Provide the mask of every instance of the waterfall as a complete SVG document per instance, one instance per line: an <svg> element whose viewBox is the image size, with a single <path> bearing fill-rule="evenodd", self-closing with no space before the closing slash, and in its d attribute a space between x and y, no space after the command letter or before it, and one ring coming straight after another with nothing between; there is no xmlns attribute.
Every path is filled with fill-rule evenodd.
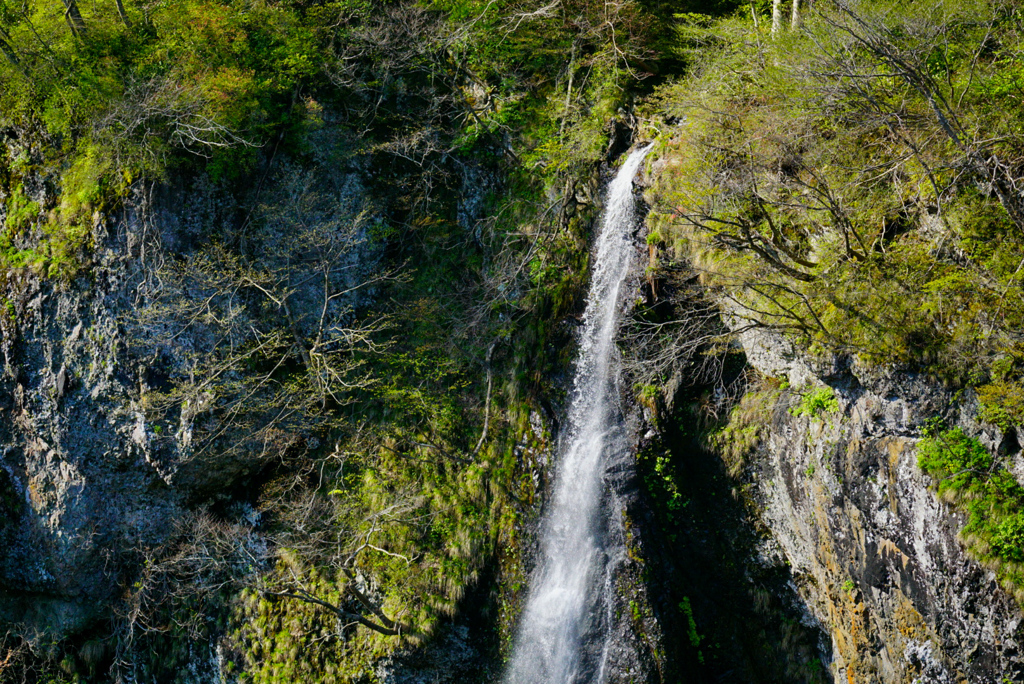
<svg viewBox="0 0 1024 684"><path fill-rule="evenodd" d="M531 582L505 684L578 684L602 681L609 648L614 569L622 554L621 526L603 479L606 468L628 458L630 447L619 402L619 365L615 339L621 311L623 286L634 265L635 246L630 237L637 221L632 181L651 145L632 152L608 187L606 205L599 235L566 429L560 440L559 456L552 496L541 529L541 558Z"/></svg>

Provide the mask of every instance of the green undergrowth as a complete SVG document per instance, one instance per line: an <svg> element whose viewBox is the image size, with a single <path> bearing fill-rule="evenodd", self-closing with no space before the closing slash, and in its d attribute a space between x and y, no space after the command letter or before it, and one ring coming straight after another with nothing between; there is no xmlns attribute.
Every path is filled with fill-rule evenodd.
<svg viewBox="0 0 1024 684"><path fill-rule="evenodd" d="M386 485L405 480L403 476L379 464L377 473L365 473L351 491L335 490L340 518L333 526L364 538L368 545L347 565L357 575L350 577L338 569L305 567L301 555L282 547L278 566L263 581L272 583L278 578L287 583L295 576L302 577L302 587L327 602L344 605L353 599L344 592L350 582L363 580L384 613L407 628L403 637L384 635L331 614L320 607L295 600L261 596L251 592L243 596L237 613L234 643L243 656L241 682L284 682L299 681L338 682L359 681L369 664L409 644L422 644L435 630L439 621L452 616L468 586L475 581L480 559L492 552L488 532L493 526L490 516L497 512L486 495L486 484L477 468L454 484L433 478L431 496L408 501L396 500L396 492ZM373 520L373 515L392 514L398 519ZM463 491L450 491L453 485Z"/></svg>
<svg viewBox="0 0 1024 684"><path fill-rule="evenodd" d="M137 5L126 1L124 19L111 9L73 3L83 22L73 31L62 6L39 2L0 5L0 34L4 55L0 62L0 128L23 157L9 161L10 188L25 174L52 179L46 206L32 216L11 203L16 193L8 193L8 232L1 257L8 268L31 266L47 275L70 277L87 264L94 213L114 209L140 178L165 179L172 172L203 170L215 177L244 178L274 135L291 132L302 127L301 107L292 109L297 89L314 82L325 55L325 31L343 11L341 2L307 10L288 3L192 1L170 5ZM11 214L20 222L37 221L40 229L19 242L11 231Z"/></svg>
<svg viewBox="0 0 1024 684"><path fill-rule="evenodd" d="M1024 219L1018 194L1001 191L1001 170L1024 160L1020 134L1024 112L1016 85L1020 78L1021 9L980 2L885 2L835 8L827 5L805 15L801 29L770 34L770 21L755 22L741 14L722 20L687 17L677 39L690 74L658 88L645 107L659 140L653 155L661 169L648 193L652 259L665 269L684 265L723 302L733 326L764 327L784 334L801 354L815 357L845 356L866 367L920 371L949 386L976 388L980 419L1008 433L1024 423L1024 354L1019 331L1024 322ZM920 466L935 479L937 492L968 515L962 538L973 557L995 570L1005 588L1024 599L1024 492L1003 463L961 430L930 424L920 444ZM707 441L735 477L741 473L745 455L755 448L775 402L770 391L747 394ZM826 421L839 405L831 388L803 392L789 413Z"/></svg>
<svg viewBox="0 0 1024 684"><path fill-rule="evenodd" d="M737 321L779 329L811 355L834 352L857 356L862 363L916 368L953 384L978 386L994 379L1009 364L1013 381L1020 378L1021 347L1017 331L1024 322L1021 260L1024 256L1024 229L1016 199L984 186L981 167L963 173L965 161L979 152L1011 165L1024 158L1019 133L1024 107L1005 85L1018 79L1019 10L982 3L862 3L848 15L823 7L808 14L801 29L770 36L767 20L754 27L748 13L718 22L690 19L678 40L691 64L690 76L660 87L646 105L649 116L667 118L654 154L662 168L647 196L653 208L649 222L662 262L687 262L706 285L723 294ZM941 125L950 119L960 127L954 140ZM932 103L944 102L938 115Z"/></svg>
<svg viewBox="0 0 1024 684"><path fill-rule="evenodd" d="M836 413L840 408L834 391L831 387L825 386L814 390L810 390L800 395L800 402L789 411L792 416L818 418L825 414Z"/></svg>
<svg viewBox="0 0 1024 684"><path fill-rule="evenodd" d="M918 462L921 468L933 478L938 495L967 514L967 522L961 533L961 537L973 557L995 571L1003 587L1020 601L1024 601L1024 489L999 459L995 458L977 438L967 436L961 428L947 429L939 419L932 419L922 431L923 437L918 445Z"/></svg>

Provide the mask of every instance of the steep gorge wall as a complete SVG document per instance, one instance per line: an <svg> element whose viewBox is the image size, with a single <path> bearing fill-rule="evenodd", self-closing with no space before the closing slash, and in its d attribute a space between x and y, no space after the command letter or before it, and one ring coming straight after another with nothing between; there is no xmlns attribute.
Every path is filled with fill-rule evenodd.
<svg viewBox="0 0 1024 684"><path fill-rule="evenodd" d="M204 352L202 335L166 328L167 320L139 321L139 309L164 292L162 268L182 262L211 235L240 219L236 199L205 176L181 176L159 184L139 183L115 210L93 212L88 268L69 280L47 277L44 266L6 270L0 281L0 344L3 366L0 376L0 542L0 623L36 645L55 644L110 616L111 605L147 556L185 528L191 515L235 498L234 488L267 466L267 454L245 449L207 449L199 455L191 441L193 424L203 419L202 408L156 421L144 402L146 393L170 388L169 378L187 373L185 361L190 352ZM287 167L283 172L305 181L307 191L329 195L343 213L365 193L356 170L325 166L326 172ZM58 201L53 189L58 183L41 164L25 173L22 181L34 203L46 209ZM4 139L11 156L33 156L31 131L7 131ZM251 529L256 522L252 509L241 503L227 507L230 521ZM263 201L274 205L283 183L276 176L263 186ZM20 237L30 249L46 219L41 214ZM375 255L356 249L346 258L373 264ZM167 354L143 337L169 338ZM293 302L294 314L307 317L300 292ZM249 216L261 208L254 193Z"/></svg>
<svg viewBox="0 0 1024 684"><path fill-rule="evenodd" d="M792 390L782 390L771 404L763 440L744 473L745 495L770 533L769 545L791 568L797 590L832 639L832 673L839 682L931 683L1020 681L1024 676L1024 623L1019 605L999 587L995 574L969 558L957 536L965 522L962 516L939 500L917 464L916 447L924 420L942 415L996 451L1003 437L973 421L974 403L920 375L873 371L838 361L817 364L801 358L786 341L771 334L753 331L740 335L749 362L765 376L787 380ZM812 390L823 383L834 389L839 412L797 416L788 410L800 402L799 390Z"/></svg>
<svg viewBox="0 0 1024 684"><path fill-rule="evenodd" d="M146 275L146 264L139 259L144 229L139 213L130 207L116 216L96 216L93 228L94 262L89 277L62 284L28 271L8 275L1 294L7 307L2 333L4 370L0 379L0 445L5 486L10 495L3 500L6 550L0 557L0 618L37 641L56 641L104 615L126 569L137 563L140 553L165 541L186 513L195 494L223 488L253 465L218 463L218 469L176 473L184 463L175 439L156 441L160 435L146 421L137 402L146 380L165 370L130 355L131 335L124 320L135 304ZM177 219L189 218L189 207L179 211Z"/></svg>

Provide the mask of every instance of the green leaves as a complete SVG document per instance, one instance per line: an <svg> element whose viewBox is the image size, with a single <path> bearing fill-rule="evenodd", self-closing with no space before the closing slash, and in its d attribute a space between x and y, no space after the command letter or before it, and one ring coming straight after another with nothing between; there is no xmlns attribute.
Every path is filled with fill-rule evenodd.
<svg viewBox="0 0 1024 684"><path fill-rule="evenodd" d="M1024 562L1024 489L1012 474L996 461L978 439L967 436L961 428L946 429L942 421L936 418L927 422L922 431L923 437L918 444L918 463L923 470L936 480L938 491L968 515L962 536L971 554L980 561L991 563L1006 588L1024 602L1024 575L1020 564Z"/></svg>
<svg viewBox="0 0 1024 684"><path fill-rule="evenodd" d="M996 525L992 540L992 547L996 554L1005 559L1018 563L1024 562L1024 512L1018 512L1003 519Z"/></svg>
<svg viewBox="0 0 1024 684"><path fill-rule="evenodd" d="M838 401L831 387L826 386L802 395L800 404L790 409L790 414L799 417L804 416L814 418L820 417L824 413L836 413L839 409Z"/></svg>
<svg viewBox="0 0 1024 684"><path fill-rule="evenodd" d="M921 440L918 446L918 462L920 467L938 481L938 489L941 494L947 491L959 492L969 491L983 482L989 473L993 463L992 457L981 443L975 438L968 437L960 427L951 430L943 431Z"/></svg>

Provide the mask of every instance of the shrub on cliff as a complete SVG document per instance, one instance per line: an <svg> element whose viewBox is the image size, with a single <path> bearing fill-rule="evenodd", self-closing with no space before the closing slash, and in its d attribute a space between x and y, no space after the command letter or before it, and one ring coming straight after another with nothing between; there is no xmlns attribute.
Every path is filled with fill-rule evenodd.
<svg viewBox="0 0 1024 684"><path fill-rule="evenodd" d="M1020 601L1024 601L1024 489L1000 461L994 458L978 439L970 437L960 428L946 429L940 420L932 420L925 426L918 447L918 461L921 468L935 480L938 493L967 513L967 522L961 534L971 555L994 568L1004 587Z"/></svg>

